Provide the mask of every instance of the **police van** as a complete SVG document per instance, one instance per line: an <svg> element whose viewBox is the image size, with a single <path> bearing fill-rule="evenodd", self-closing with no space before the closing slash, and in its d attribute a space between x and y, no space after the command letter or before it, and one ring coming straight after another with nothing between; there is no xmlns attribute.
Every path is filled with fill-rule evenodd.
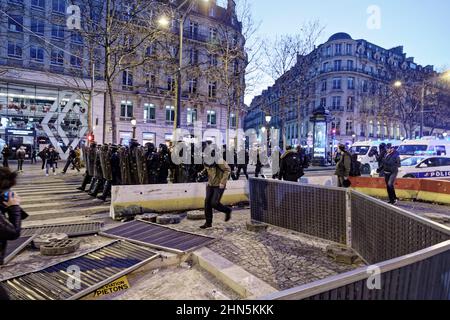
<svg viewBox="0 0 450 320"><path fill-rule="evenodd" d="M401 161L401 167L399 169L398 178L411 178L434 179L450 179L450 157L444 156L416 156L408 158Z"/></svg>
<svg viewBox="0 0 450 320"><path fill-rule="evenodd" d="M408 158L415 156L450 156L450 141L446 140L440 140L433 137L423 138L419 140L407 140L403 142L397 150L402 160Z"/></svg>
<svg viewBox="0 0 450 320"><path fill-rule="evenodd" d="M393 140L380 140L376 141L370 141L358 142L354 143L350 149L350 153L358 155L358 160L361 164L361 174L370 174L374 170L378 169L378 164L375 151L379 152L379 147L382 143L386 144L390 143L394 146L399 146L401 143L401 141Z"/></svg>

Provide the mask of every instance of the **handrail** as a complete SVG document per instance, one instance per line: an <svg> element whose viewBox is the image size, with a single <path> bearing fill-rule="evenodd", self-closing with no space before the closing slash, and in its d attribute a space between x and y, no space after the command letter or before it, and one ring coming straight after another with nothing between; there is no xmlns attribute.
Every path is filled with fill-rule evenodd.
<svg viewBox="0 0 450 320"><path fill-rule="evenodd" d="M297 287L258 298L258 300L302 300L312 296L326 292L362 280L369 278L372 274L367 271L372 267L377 267L383 273L398 269L427 259L450 250L450 240L449 240L436 245L416 252L411 254L396 258L374 265L366 267L362 267L352 271L339 275L334 276L308 284Z"/></svg>

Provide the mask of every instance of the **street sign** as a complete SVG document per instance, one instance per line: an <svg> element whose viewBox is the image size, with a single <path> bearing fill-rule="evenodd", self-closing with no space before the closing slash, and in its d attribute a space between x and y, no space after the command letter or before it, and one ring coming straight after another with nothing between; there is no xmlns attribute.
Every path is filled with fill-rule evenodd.
<svg viewBox="0 0 450 320"><path fill-rule="evenodd" d="M25 129L5 129L5 135L8 136L12 135L19 136L34 136L35 134L35 130Z"/></svg>

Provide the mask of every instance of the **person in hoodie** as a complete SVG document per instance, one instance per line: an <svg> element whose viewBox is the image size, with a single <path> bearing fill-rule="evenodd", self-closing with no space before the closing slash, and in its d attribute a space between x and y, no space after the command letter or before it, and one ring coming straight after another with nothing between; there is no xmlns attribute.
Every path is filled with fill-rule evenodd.
<svg viewBox="0 0 450 320"><path fill-rule="evenodd" d="M303 162L300 155L290 146L286 148L286 152L281 156L280 169L278 179L281 180L293 182L297 182L299 178L303 175Z"/></svg>

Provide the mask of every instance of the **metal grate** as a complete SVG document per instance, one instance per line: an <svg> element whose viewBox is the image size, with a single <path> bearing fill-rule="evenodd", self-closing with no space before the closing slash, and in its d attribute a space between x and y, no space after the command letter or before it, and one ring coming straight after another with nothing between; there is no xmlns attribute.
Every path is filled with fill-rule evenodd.
<svg viewBox="0 0 450 320"><path fill-rule="evenodd" d="M251 218L255 220L288 229L340 243L346 244L346 191L340 189L328 187L319 187L294 183L252 178L250 184Z"/></svg>
<svg viewBox="0 0 450 320"><path fill-rule="evenodd" d="M12 299L21 300L72 300L80 298L109 283L129 273L147 263L157 258L158 254L140 246L124 241L115 241L115 242L80 256L45 268L39 271L29 273L8 279L2 282L3 287L7 290ZM80 270L80 286L74 285L73 270Z"/></svg>
<svg viewBox="0 0 450 320"><path fill-rule="evenodd" d="M35 236L29 236L25 237L22 237L16 240L12 241L8 241L7 243L4 261L2 262L5 264L9 263L15 256L21 252L24 248L30 244L34 237Z"/></svg>
<svg viewBox="0 0 450 320"><path fill-rule="evenodd" d="M440 226L390 205L385 204L380 201L357 192L351 192L351 215L352 247L366 259L370 263L376 263L415 252L432 246L450 239L449 233L441 230Z"/></svg>
<svg viewBox="0 0 450 320"><path fill-rule="evenodd" d="M122 239L154 248L170 251L177 253L182 253L194 250L198 248L206 245L215 240L215 238L204 236L177 230L170 228L143 221L137 220L103 232L101 234L105 236Z"/></svg>
<svg viewBox="0 0 450 320"><path fill-rule="evenodd" d="M67 224L43 225L45 226L23 228L21 234L24 236L39 235L53 233L65 233L70 237L83 236L95 234L99 233L102 227L103 227L103 223L99 222L88 222L90 223Z"/></svg>

